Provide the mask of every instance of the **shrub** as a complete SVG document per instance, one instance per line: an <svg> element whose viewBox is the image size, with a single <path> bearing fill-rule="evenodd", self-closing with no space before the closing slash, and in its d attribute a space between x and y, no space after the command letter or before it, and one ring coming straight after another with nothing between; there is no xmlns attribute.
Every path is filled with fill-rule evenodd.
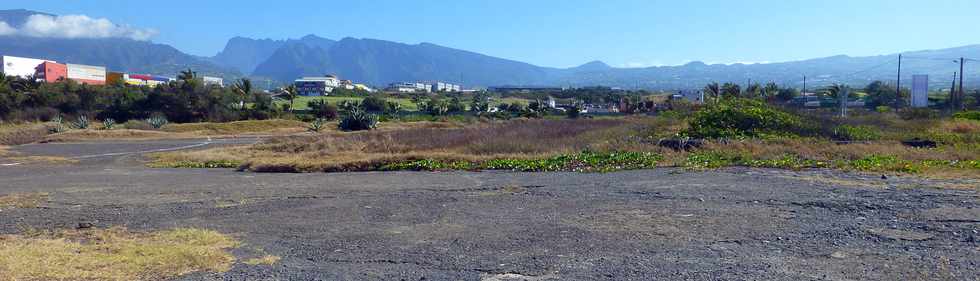
<svg viewBox="0 0 980 281"><path fill-rule="evenodd" d="M370 130L376 128L378 122L376 116L365 111L359 108L354 108L347 113L341 120L339 124L339 129L346 131L351 131Z"/></svg>
<svg viewBox="0 0 980 281"><path fill-rule="evenodd" d="M78 129L88 129L90 126L90 122L87 116L82 115L77 118L77 119L73 124L74 127Z"/></svg>
<svg viewBox="0 0 980 281"><path fill-rule="evenodd" d="M582 108L580 105L576 104L566 109L566 117L570 119L576 119L580 117Z"/></svg>
<svg viewBox="0 0 980 281"><path fill-rule="evenodd" d="M336 119L339 115L337 106L330 104L324 100L314 100L309 102L310 113L316 118L328 120L332 120Z"/></svg>
<svg viewBox="0 0 980 281"><path fill-rule="evenodd" d="M386 111L387 105L387 101L382 97L377 95L373 95L365 98L360 104L363 109L370 112L382 112Z"/></svg>
<svg viewBox="0 0 980 281"><path fill-rule="evenodd" d="M881 113L886 113L891 111L891 107L885 106L876 106L875 109L876 112Z"/></svg>
<svg viewBox="0 0 980 281"><path fill-rule="evenodd" d="M307 131L314 133L319 133L322 129L324 124L324 120L320 118L318 118L314 120L307 126Z"/></svg>
<svg viewBox="0 0 980 281"><path fill-rule="evenodd" d="M114 119L110 118L107 118L103 120L103 129L106 130L111 130L115 128L116 122Z"/></svg>
<svg viewBox="0 0 980 281"><path fill-rule="evenodd" d="M879 132L874 128L866 126L858 126L842 125L834 128L834 138L839 140L846 141L871 141L880 139L881 136Z"/></svg>
<svg viewBox="0 0 980 281"><path fill-rule="evenodd" d="M803 129L802 121L798 116L779 110L760 101L747 99L732 99L713 104L696 113L689 122L690 128L686 133L691 137L700 138L747 138L774 135L795 135L800 133Z"/></svg>
<svg viewBox="0 0 980 281"><path fill-rule="evenodd" d="M959 119L964 119L980 121L980 111L966 111L962 112L954 113L953 117Z"/></svg>
<svg viewBox="0 0 980 281"><path fill-rule="evenodd" d="M145 121L141 120L130 120L122 124L123 127L127 129L138 130L149 130L153 129L153 127Z"/></svg>
<svg viewBox="0 0 980 281"><path fill-rule="evenodd" d="M154 129L160 129L164 126L170 122L164 117L159 115L157 116L151 117L146 120L147 123L151 125Z"/></svg>

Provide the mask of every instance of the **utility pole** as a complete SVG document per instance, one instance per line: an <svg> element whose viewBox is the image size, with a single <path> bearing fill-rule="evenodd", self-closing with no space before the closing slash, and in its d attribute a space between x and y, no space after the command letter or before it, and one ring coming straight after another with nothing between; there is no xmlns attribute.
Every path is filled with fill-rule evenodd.
<svg viewBox="0 0 980 281"><path fill-rule="evenodd" d="M901 86L901 70L902 58L902 54L899 54L898 61L898 70L896 86L896 91L897 96L900 96Z"/></svg>
<svg viewBox="0 0 980 281"><path fill-rule="evenodd" d="M806 92L806 81L807 83L806 75L803 75L803 92L800 94L805 96Z"/></svg>
<svg viewBox="0 0 980 281"><path fill-rule="evenodd" d="M960 59L960 71L959 84L956 102L956 106L955 111L961 110L963 109L962 102L962 101L964 97L963 86L964 66L965 59L962 56Z"/></svg>
<svg viewBox="0 0 980 281"><path fill-rule="evenodd" d="M953 80L952 81L952 85L950 89L950 94L949 98L947 102L949 103L950 113L954 112L954 101L955 97L956 87L957 72L954 72Z"/></svg>
<svg viewBox="0 0 980 281"><path fill-rule="evenodd" d="M850 89L846 86L842 86L838 94L839 95L840 105L840 113L841 117L846 117L847 115L848 98Z"/></svg>

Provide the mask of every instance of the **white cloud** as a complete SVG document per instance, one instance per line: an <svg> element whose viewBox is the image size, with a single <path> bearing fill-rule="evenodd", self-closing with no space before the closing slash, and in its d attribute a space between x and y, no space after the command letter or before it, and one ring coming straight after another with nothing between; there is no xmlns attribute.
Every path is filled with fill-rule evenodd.
<svg viewBox="0 0 980 281"><path fill-rule="evenodd" d="M151 29L143 29L122 25L118 25L104 18L94 19L84 15L73 15L55 16L39 15L31 15L17 33L26 36L52 38L128 38L141 41L145 41L156 35L158 31Z"/></svg>
<svg viewBox="0 0 980 281"><path fill-rule="evenodd" d="M9 25L5 22L4 21L0 21L0 36L7 35L11 35L16 34L17 30Z"/></svg>
<svg viewBox="0 0 980 281"><path fill-rule="evenodd" d="M656 67L665 66L665 64L661 62L657 61L649 62L640 62L634 61L632 62L627 62L622 65L622 67L627 68L641 68Z"/></svg>

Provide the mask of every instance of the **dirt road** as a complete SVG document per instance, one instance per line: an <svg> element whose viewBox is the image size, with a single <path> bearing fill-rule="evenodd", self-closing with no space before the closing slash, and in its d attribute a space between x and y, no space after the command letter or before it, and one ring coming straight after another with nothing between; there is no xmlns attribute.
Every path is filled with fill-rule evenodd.
<svg viewBox="0 0 980 281"><path fill-rule="evenodd" d="M255 139L69 144L38 144L11 148L24 154L72 157L78 164L0 166L0 195L17 192L48 192L50 201L35 209L17 209L0 211L0 233L17 233L30 228L52 229L72 228L84 221L100 227L125 226L138 231L188 226L213 229L236 236L247 244L234 252L241 258L272 254L283 258L273 266L239 264L225 274L191 274L184 280L702 280L980 280L980 195L976 189L938 189L934 187L968 187L972 182L935 181L901 177L885 179L830 171L792 171L741 169L701 172L667 169L599 174L553 173L469 172L434 173L408 172L313 174L255 174L223 169L150 169L142 166L142 153L170 149L189 149L229 143L249 143Z"/></svg>

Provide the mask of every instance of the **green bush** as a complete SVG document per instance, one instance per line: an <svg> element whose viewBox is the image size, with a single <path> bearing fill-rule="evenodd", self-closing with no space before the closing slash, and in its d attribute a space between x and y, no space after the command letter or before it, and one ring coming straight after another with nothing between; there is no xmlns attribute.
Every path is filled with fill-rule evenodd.
<svg viewBox="0 0 980 281"><path fill-rule="evenodd" d="M953 117L959 119L964 119L980 121L980 111L966 111L962 112L954 113Z"/></svg>
<svg viewBox="0 0 980 281"><path fill-rule="evenodd" d="M324 121L323 119L319 118L318 118L309 123L306 130L313 133L318 133L323 129Z"/></svg>
<svg viewBox="0 0 980 281"><path fill-rule="evenodd" d="M847 141L871 141L880 139L881 135L877 129L871 127L865 126L858 126L842 125L834 128L834 138L838 140Z"/></svg>
<svg viewBox="0 0 980 281"><path fill-rule="evenodd" d="M338 117L338 106L330 104L325 100L313 100L308 103L310 114L319 119L333 120Z"/></svg>
<svg viewBox="0 0 980 281"><path fill-rule="evenodd" d="M377 117L359 108L353 108L341 120L339 124L339 128L344 131L351 131L370 130L376 128L378 121Z"/></svg>
<svg viewBox="0 0 980 281"><path fill-rule="evenodd" d="M797 116L775 108L760 101L748 99L731 99L718 103L712 104L697 112L689 122L691 128L686 131L687 135L697 138L747 138L789 135L797 135L803 131L802 119Z"/></svg>

